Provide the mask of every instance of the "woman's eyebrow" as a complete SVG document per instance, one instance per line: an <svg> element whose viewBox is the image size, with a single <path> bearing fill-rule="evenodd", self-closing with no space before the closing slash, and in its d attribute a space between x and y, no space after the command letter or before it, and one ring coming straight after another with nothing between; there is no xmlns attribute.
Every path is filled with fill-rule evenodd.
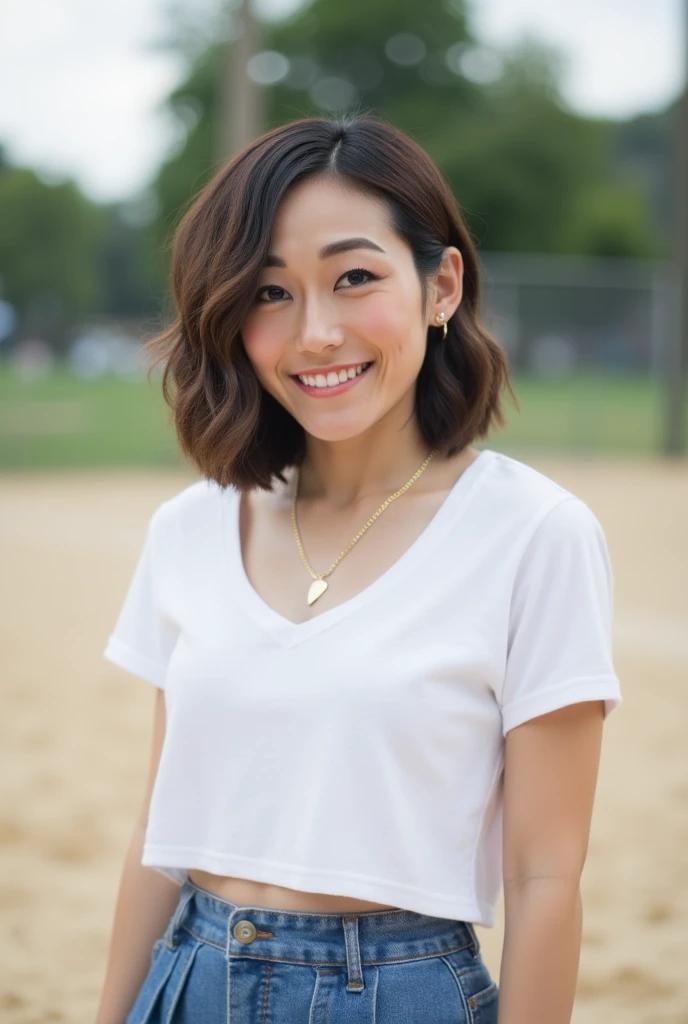
<svg viewBox="0 0 688 1024"><path fill-rule="evenodd" d="M343 252L355 249L370 249L385 253L385 250L371 240L364 237L354 237L336 241L326 245L319 250L318 256L321 260L333 255ZM265 263L265 267L286 267L286 262L282 258L275 254L268 254Z"/></svg>

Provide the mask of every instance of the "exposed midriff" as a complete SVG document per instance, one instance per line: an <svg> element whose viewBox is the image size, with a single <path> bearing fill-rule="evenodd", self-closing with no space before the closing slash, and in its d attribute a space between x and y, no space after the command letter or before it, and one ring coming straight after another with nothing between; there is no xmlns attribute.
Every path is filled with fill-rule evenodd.
<svg viewBox="0 0 688 1024"><path fill-rule="evenodd" d="M355 899L349 897L307 892L230 876L221 876L202 870L194 869L189 871L189 879L202 888L212 892L221 898L242 906L257 906L266 908L321 913L344 913L398 908L363 900Z"/></svg>

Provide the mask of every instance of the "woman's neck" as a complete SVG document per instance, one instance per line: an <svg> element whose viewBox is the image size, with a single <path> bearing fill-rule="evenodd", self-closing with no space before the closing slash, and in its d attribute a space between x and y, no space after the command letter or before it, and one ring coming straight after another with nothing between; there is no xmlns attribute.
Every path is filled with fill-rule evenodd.
<svg viewBox="0 0 688 1024"><path fill-rule="evenodd" d="M346 507L371 497L386 497L404 484L422 464L432 450L423 440L414 417L402 428L389 433L387 437L373 437L368 433L345 441L329 442L311 437L307 438L307 453L299 473L299 497L322 500L336 507Z"/></svg>

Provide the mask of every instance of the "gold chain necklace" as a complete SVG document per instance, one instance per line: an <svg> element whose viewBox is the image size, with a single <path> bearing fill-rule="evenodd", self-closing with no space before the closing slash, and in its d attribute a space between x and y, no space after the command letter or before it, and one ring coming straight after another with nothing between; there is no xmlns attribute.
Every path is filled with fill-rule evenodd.
<svg viewBox="0 0 688 1024"><path fill-rule="evenodd" d="M409 488L421 476L437 450L433 449L422 464L405 485L388 497L351 541L342 551L328 569L319 576L312 568L305 554L298 529L296 517L296 505L298 493L299 477L299 467L296 468L294 494L291 509L291 517L292 527L300 556L306 568L314 581L309 588L307 596L308 605L311 605L329 588L325 578L330 575L342 559L352 548L388 506Z"/></svg>

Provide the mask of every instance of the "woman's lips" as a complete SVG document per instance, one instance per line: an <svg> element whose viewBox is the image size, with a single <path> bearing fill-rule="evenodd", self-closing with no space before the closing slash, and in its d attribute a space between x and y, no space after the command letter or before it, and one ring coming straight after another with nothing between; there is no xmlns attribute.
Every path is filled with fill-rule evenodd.
<svg viewBox="0 0 688 1024"><path fill-rule="evenodd" d="M373 363L369 363L367 367L359 374L352 378L333 386L321 387L311 386L303 383L296 375L291 378L301 390L314 397L323 398L335 396L344 392L354 386L364 377L370 369Z"/></svg>

